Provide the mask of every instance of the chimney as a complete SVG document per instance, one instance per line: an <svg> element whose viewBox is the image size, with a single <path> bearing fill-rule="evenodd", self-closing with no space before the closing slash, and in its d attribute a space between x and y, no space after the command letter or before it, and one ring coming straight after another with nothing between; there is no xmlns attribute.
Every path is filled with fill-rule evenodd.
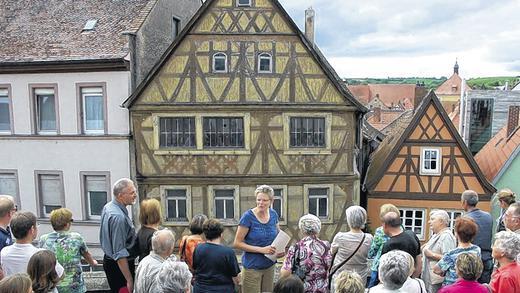
<svg viewBox="0 0 520 293"><path fill-rule="evenodd" d="M314 36L315 18L315 11L311 8L313 7L309 7L305 12L305 35L310 42L314 45Z"/></svg>
<svg viewBox="0 0 520 293"><path fill-rule="evenodd" d="M415 90L415 94L413 102L413 105L414 109L417 109L420 104L425 96L426 96L428 92L425 86L421 84L420 85L416 85Z"/></svg>
<svg viewBox="0 0 520 293"><path fill-rule="evenodd" d="M374 110L374 122L378 123L381 122L381 110L380 106L376 106L378 107L374 107L373 112Z"/></svg>
<svg viewBox="0 0 520 293"><path fill-rule="evenodd" d="M518 127L519 126L519 122L520 106L509 106L508 120L507 123L507 137L508 137L513 134Z"/></svg>

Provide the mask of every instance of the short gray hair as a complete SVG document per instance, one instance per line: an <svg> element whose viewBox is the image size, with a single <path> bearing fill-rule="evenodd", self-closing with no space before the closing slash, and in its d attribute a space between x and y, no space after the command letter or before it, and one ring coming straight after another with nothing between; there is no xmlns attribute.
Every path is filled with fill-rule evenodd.
<svg viewBox="0 0 520 293"><path fill-rule="evenodd" d="M175 242L175 237L173 233L168 229L165 229L161 230L155 231L151 239L152 250L157 254L163 254L172 250L173 247Z"/></svg>
<svg viewBox="0 0 520 293"><path fill-rule="evenodd" d="M400 289L406 281L409 275L409 262L407 256L401 251L395 250L387 253L381 256L380 261L379 267L378 271L379 277L385 288L392 290Z"/></svg>
<svg viewBox="0 0 520 293"><path fill-rule="evenodd" d="M4 217L5 216L11 211L15 208L15 204L14 199L12 196L8 195L0 195L0 218Z"/></svg>
<svg viewBox="0 0 520 293"><path fill-rule="evenodd" d="M126 188L132 184L133 184L133 181L131 179L125 178L121 178L114 183L113 188L113 193L114 197L116 197L120 194L123 193Z"/></svg>
<svg viewBox="0 0 520 293"><path fill-rule="evenodd" d="M479 200L478 195L475 191L471 190L467 190L462 193L461 198L462 201L466 201L466 203L470 206L475 206L478 204Z"/></svg>
<svg viewBox="0 0 520 293"><path fill-rule="evenodd" d="M512 260L516 260L517 256L519 256L520 252L520 236L514 232L506 231L502 231L496 234L495 239L494 247L499 249L504 255L508 259Z"/></svg>
<svg viewBox="0 0 520 293"><path fill-rule="evenodd" d="M365 227L367 217L367 213L365 209L364 208L360 206L354 205L346 209L345 214L346 212L346 217L347 223L350 228L361 229Z"/></svg>
<svg viewBox="0 0 520 293"><path fill-rule="evenodd" d="M509 210L510 208L512 212L512 216L519 217L520 217L520 202L516 202L512 204L511 204L508 209Z"/></svg>
<svg viewBox="0 0 520 293"><path fill-rule="evenodd" d="M442 220L442 221L445 225L447 227L449 226L450 218L449 214L444 210L440 210L436 209L430 212L430 219L433 218L438 218Z"/></svg>
<svg viewBox="0 0 520 293"><path fill-rule="evenodd" d="M310 214L306 214L299 219L298 228L306 235L315 235L319 233L321 229L321 220L317 217L314 215Z"/></svg>
<svg viewBox="0 0 520 293"><path fill-rule="evenodd" d="M255 190L255 196L260 193L264 193L268 195L270 200L272 201L274 198L274 192L273 188L268 185L259 185Z"/></svg>
<svg viewBox="0 0 520 293"><path fill-rule="evenodd" d="M159 272L156 277L157 289L157 293L183 293L189 287L191 283L192 275L186 263L178 261L174 261L169 259L163 263Z"/></svg>

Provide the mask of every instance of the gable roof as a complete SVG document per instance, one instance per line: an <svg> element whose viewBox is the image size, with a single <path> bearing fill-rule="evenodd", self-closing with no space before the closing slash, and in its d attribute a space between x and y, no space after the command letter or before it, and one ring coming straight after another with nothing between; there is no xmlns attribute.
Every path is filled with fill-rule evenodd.
<svg viewBox="0 0 520 293"><path fill-rule="evenodd" d="M328 62L316 45L310 42L300 30L285 10L277 0L268 0L276 7L289 26L296 34L304 46L319 65L340 94L349 102L356 106L359 111L365 113L369 110L353 96L347 88L342 80ZM210 7L217 0L207 0L201 7L165 52L146 77L131 95L123 103L123 107L130 108L135 101L146 88L147 86L160 71L163 65L168 61L171 56L202 17L208 11Z"/></svg>
<svg viewBox="0 0 520 293"><path fill-rule="evenodd" d="M475 155L475 160L480 167L483 173L488 180L495 183L501 176L520 151L520 132L518 127L508 138L507 133L507 124Z"/></svg>
<svg viewBox="0 0 520 293"><path fill-rule="evenodd" d="M368 104L377 96L387 106L402 104L406 109L413 109L416 92L416 84L368 84L366 85L347 85L348 89L361 101L366 104Z"/></svg>
<svg viewBox="0 0 520 293"><path fill-rule="evenodd" d="M441 118L459 146L462 152L465 156L471 168L475 173L477 180L489 191L494 191L495 189L485 178L469 150L458 133L442 106L439 100L433 91L430 91L422 101L412 117L404 117L398 121L391 133L387 136L376 151L372 155L365 182L365 189L370 190L375 187L395 158L405 140L407 139L418 125L425 114L430 104L435 106Z"/></svg>
<svg viewBox="0 0 520 293"><path fill-rule="evenodd" d="M444 82L435 90L435 94L438 95L460 95L461 93L461 87L462 83L464 84L464 88L466 91L471 90L471 88L457 73L453 73L451 77Z"/></svg>
<svg viewBox="0 0 520 293"><path fill-rule="evenodd" d="M0 27L2 34L0 41L0 63L8 64L34 62L51 62L71 60L94 60L121 59L128 55L128 37L121 33L126 32L132 32L138 30L158 0L98 0L82 1L80 6L73 0L21 0L19 1L1 1L4 6L1 10ZM98 20L92 31L81 33L88 20Z"/></svg>

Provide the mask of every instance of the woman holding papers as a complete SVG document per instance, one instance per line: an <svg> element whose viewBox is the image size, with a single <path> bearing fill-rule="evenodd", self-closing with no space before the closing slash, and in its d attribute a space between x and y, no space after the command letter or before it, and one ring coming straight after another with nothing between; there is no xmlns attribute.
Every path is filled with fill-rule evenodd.
<svg viewBox="0 0 520 293"><path fill-rule="evenodd" d="M299 228L304 237L289 249L280 273L281 277L285 277L293 273L299 277L304 281L304 291L310 293L329 293L328 282L328 271L331 260L330 244L326 241L320 240L317 236L321 229L321 222L319 218L312 214L308 214L301 217L299 221Z"/></svg>
<svg viewBox="0 0 520 293"><path fill-rule="evenodd" d="M274 255L277 249L271 245L279 232L278 219L277 213L270 207L274 198L274 191L270 186L262 185L255 190L256 202L256 207L248 210L241 217L234 242L234 247L244 251L242 258L243 271L242 274L242 291L250 293L269 292L273 291L275 262L264 255ZM279 253L276 257L281 257L285 253Z"/></svg>

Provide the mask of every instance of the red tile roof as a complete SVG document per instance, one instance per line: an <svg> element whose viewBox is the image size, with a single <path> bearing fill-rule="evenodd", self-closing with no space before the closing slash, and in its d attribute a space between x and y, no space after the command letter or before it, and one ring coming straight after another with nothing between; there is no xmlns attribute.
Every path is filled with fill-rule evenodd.
<svg viewBox="0 0 520 293"><path fill-rule="evenodd" d="M348 85L348 88L355 97L364 104L367 104L377 96L386 106L396 105L400 103L404 105L406 109L413 109L416 92L416 84L369 84L367 85Z"/></svg>
<svg viewBox="0 0 520 293"><path fill-rule="evenodd" d="M460 95L461 93L461 87L462 79L457 73L453 73L453 75L443 83L435 90L435 94L439 96L444 95ZM470 88L464 80L464 86L465 90L471 90L471 86Z"/></svg>
<svg viewBox="0 0 520 293"><path fill-rule="evenodd" d="M381 131L394 121L406 111L404 110L381 110L380 115L381 116L380 121L376 121L378 120L374 114L370 115L367 119L367 122L376 129Z"/></svg>
<svg viewBox="0 0 520 293"><path fill-rule="evenodd" d="M507 134L507 124L475 155L475 159L487 179L492 182L509 159L520 145L520 132L518 128L508 137Z"/></svg>
<svg viewBox="0 0 520 293"><path fill-rule="evenodd" d="M0 39L0 62L58 61L63 60L111 59L124 58L128 53L128 37L121 34L126 31L137 31L155 4L158 0L91 0L78 2L71 0L20 0L18 1L2 1L3 6L0 10L0 29L2 33ZM81 33L87 21L92 19L97 20L94 31Z"/></svg>

